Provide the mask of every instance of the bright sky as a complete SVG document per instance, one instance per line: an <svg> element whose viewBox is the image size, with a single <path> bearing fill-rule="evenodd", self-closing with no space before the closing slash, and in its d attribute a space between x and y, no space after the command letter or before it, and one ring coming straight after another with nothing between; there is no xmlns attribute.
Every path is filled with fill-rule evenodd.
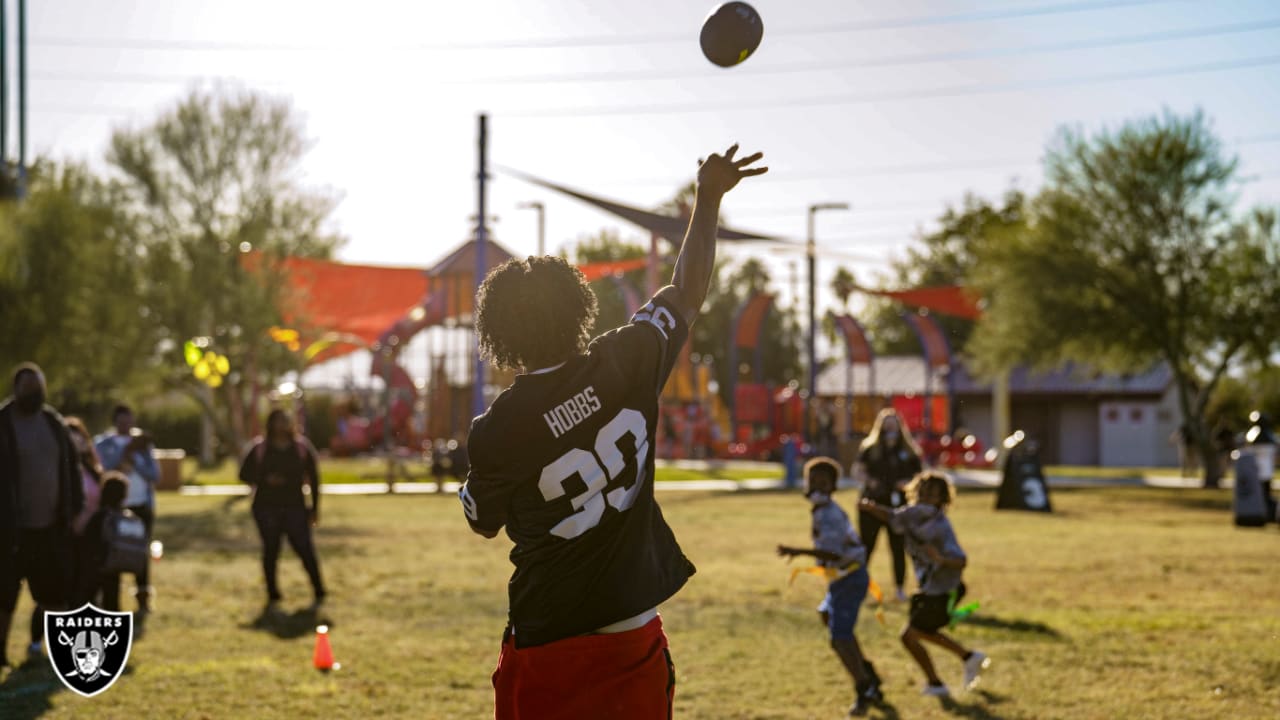
<svg viewBox="0 0 1280 720"><path fill-rule="evenodd" d="M819 246L858 258L819 262L822 285L843 261L865 282L946 206L971 191L993 198L1012 183L1033 191L1042 177L1037 163L1054 129L1066 123L1092 129L1168 109L1181 113L1202 107L1243 160L1242 205L1280 202L1280 5L1272 0L754 0L765 24L764 43L744 65L727 71L702 58L696 37L712 2L649 0L640 4L590 0L507 0L483 2L215 0L30 0L30 153L98 161L114 126L146 123L194 83L222 79L291 97L316 145L304 164L307 180L343 193L335 224L349 239L339 257L356 262L427 266L467 236L475 206L476 114L490 112L491 161L635 205L656 206L692 177L698 156L738 141L748 150L764 150L772 172L733 191L723 208L732 225L801 238L809 203L849 201L853 211L823 213L818 222ZM534 252L535 214L515 207L521 200L545 202L549 249L606 226L640 240L644 235L595 210L499 174L489 190L497 240L517 253ZM788 258L757 249L785 281Z"/></svg>

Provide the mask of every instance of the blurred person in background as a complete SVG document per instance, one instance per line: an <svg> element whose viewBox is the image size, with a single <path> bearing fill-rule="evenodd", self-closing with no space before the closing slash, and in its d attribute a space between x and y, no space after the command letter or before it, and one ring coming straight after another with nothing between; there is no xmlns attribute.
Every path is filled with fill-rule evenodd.
<svg viewBox="0 0 1280 720"><path fill-rule="evenodd" d="M31 659L40 656L43 619L46 610L66 610L74 572L72 523L84 503L77 455L71 436L58 413L45 402L47 393L44 375L38 366L24 362L13 374L13 396L0 405L0 667L8 664L6 648L9 630L23 579L38 607L32 618L32 642L27 651Z"/></svg>
<svg viewBox="0 0 1280 720"><path fill-rule="evenodd" d="M301 560L310 580L314 594L313 610L319 611L326 597L311 530L318 522L320 487L315 451L307 441L296 433L290 416L284 410L276 409L270 412L266 421L267 435L252 448L244 459L239 475L241 480L253 488L252 512L263 543L262 563L268 597L267 611L277 614L282 596L277 583L277 569L282 537L287 538L290 545ZM309 509L306 500L308 493L310 498Z"/></svg>
<svg viewBox="0 0 1280 720"><path fill-rule="evenodd" d="M100 493L100 483L103 471L94 447L91 435L81 419L72 415L63 419L78 458L84 502L81 510L72 521L73 542L78 541L91 517L98 508ZM93 600L93 596L83 595L78 589L82 584L82 569L78 564L75 568L67 604L72 609ZM33 612L31 623L32 644L33 648L43 642L43 613L38 606Z"/></svg>
<svg viewBox="0 0 1280 720"><path fill-rule="evenodd" d="M134 413L128 405L120 404L112 412L113 430L98 437L95 447L101 459L104 470L118 470L128 478L128 493L124 501L125 508L141 519L145 525L149 543L153 529L155 516L155 485L159 478L159 468L153 454L154 442L150 436L136 428ZM151 611L153 590L150 584L149 562L135 578L138 611L143 617Z"/></svg>
<svg viewBox="0 0 1280 720"><path fill-rule="evenodd" d="M922 453L899 414L893 408L885 408L878 414L869 434L862 442L854 468L854 476L862 487L862 497L893 509L905 505L904 488L922 468ZM889 538L896 589L895 597L899 601L905 601L904 585L906 573L906 558L904 538L879 517L860 508L859 515L859 531L867 549L867 563L870 563L882 527Z"/></svg>
<svg viewBox="0 0 1280 720"><path fill-rule="evenodd" d="M84 496L84 504L79 514L73 520L73 531L77 536L82 534L89 519L97 509L100 496L100 484L104 470L94 445L92 436L81 419L70 415L65 422L77 454L81 478L81 484Z"/></svg>

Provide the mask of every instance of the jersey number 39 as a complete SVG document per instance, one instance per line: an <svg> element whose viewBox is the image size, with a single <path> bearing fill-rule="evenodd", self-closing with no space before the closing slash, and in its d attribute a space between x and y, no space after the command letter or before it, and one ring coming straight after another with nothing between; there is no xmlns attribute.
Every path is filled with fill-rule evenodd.
<svg viewBox="0 0 1280 720"><path fill-rule="evenodd" d="M634 503L644 482L644 462L648 452L647 426L643 415L635 409L622 409L616 417L598 431L593 452L578 448L571 449L545 467L540 476L538 486L545 500L550 502L566 495L565 481L578 474L586 485L586 490L570 499L574 512L551 529L550 534L567 539L577 537L598 524L604 513L606 503L619 512L628 510ZM630 487L619 486L608 492L604 492L609 483L620 479L628 463L617 443L627 434L631 434L635 441L636 478Z"/></svg>

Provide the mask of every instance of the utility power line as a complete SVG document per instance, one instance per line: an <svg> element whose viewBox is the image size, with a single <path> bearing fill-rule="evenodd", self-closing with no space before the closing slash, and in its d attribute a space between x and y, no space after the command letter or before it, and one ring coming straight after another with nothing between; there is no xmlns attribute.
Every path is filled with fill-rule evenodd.
<svg viewBox="0 0 1280 720"><path fill-rule="evenodd" d="M928 89L860 94L844 94L736 102L595 106L506 111L496 110L492 114L505 119L576 118L618 115L665 115L692 114L730 110L781 110L801 107L840 106L910 100L947 98L1098 84L1183 75L1201 74L1270 66L1280 64L1280 54L1260 57L1169 67L1039 80L986 84L981 83Z"/></svg>
<svg viewBox="0 0 1280 720"><path fill-rule="evenodd" d="M753 184L768 182L798 182L828 179L857 179L919 174L965 172L1040 167L1042 160L1038 158L1012 158L1003 160L988 160L974 159L951 162L947 161L869 166L834 171L827 169L814 169L790 171L784 167L775 166L769 174L755 180ZM676 185L687 182L687 178L670 176L663 178L598 180L596 184L603 186L660 186ZM1261 134L1236 138L1229 143L1237 147L1280 142L1280 134ZM786 208L778 207L756 213L788 214L803 214L804 207Z"/></svg>
<svg viewBox="0 0 1280 720"><path fill-rule="evenodd" d="M443 85L606 83L619 83L654 80L731 79L855 69L878 68L1090 50L1232 35L1280 28L1280 17L1260 21L1053 43L939 52L898 54L837 62L815 61L736 69L731 76L719 70L700 70L622 71L499 76L484 78L453 78L435 81ZM190 74L83 72L33 71L32 77L45 80L132 84L184 84L197 81L236 79L230 76ZM274 78L257 81L269 85L299 84L297 79ZM304 82L317 83L332 83L330 78L313 77Z"/></svg>
<svg viewBox="0 0 1280 720"><path fill-rule="evenodd" d="M842 61L814 61L736 68L731 76L722 70L690 71L684 70L614 71L606 72L495 76L486 78L463 78L443 80L441 84L452 85L515 84L608 83L671 79L715 78L719 80L812 72L888 67L1044 54L1148 44L1264 31L1280 27L1280 17L1260 21L1062 42L938 52L897 54Z"/></svg>
<svg viewBox="0 0 1280 720"><path fill-rule="evenodd" d="M1192 2L1196 0L1096 0L1084 2L1068 2L1029 8L1024 7L942 14L925 15L775 29L769 31L769 38L849 33L957 24L965 24L1110 10L1175 2ZM31 39L32 47L83 48L142 50L170 50L254 52L334 51L335 43L263 43L127 38L37 36ZM609 47L690 42L696 33L691 30L677 33L658 33L627 35L603 35L548 38L531 38L468 43L420 43L397 46L383 43L369 45L369 49L409 49L446 51ZM344 50L357 49L346 43Z"/></svg>

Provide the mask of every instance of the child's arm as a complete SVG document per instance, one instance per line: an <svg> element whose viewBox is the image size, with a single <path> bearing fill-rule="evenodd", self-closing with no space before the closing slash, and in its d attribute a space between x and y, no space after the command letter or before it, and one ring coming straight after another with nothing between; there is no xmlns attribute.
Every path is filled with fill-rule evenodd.
<svg viewBox="0 0 1280 720"><path fill-rule="evenodd" d="M963 556L957 557L950 557L946 556L933 545L925 545L924 550L932 562L942 567L957 569L964 569L967 564L967 558Z"/></svg>
<svg viewBox="0 0 1280 720"><path fill-rule="evenodd" d="M777 545L777 552L779 556L787 557L791 557L803 555L815 557L817 559L835 562L843 559L839 554L827 551L805 548L799 548L781 545Z"/></svg>
<svg viewBox="0 0 1280 720"><path fill-rule="evenodd" d="M867 512L883 522L889 522L892 511L890 508L879 504L868 498L864 497L859 501L858 508L860 511Z"/></svg>

